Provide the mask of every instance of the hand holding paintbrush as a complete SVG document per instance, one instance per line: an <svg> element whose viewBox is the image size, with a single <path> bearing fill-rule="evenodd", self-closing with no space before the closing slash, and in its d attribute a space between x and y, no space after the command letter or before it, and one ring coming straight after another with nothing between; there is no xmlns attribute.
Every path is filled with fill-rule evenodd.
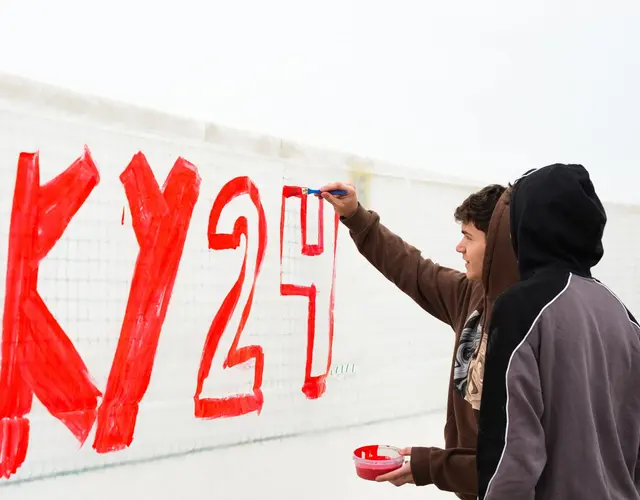
<svg viewBox="0 0 640 500"><path fill-rule="evenodd" d="M358 202L355 187L351 184L336 182L325 185L317 190L307 190L309 194L314 194L321 197L331 204L338 215L345 218L355 214L358 208Z"/></svg>
<svg viewBox="0 0 640 500"><path fill-rule="evenodd" d="M322 189L313 189L305 187L306 188L302 188L302 192L304 195L308 195L312 194L318 196L319 196L323 193ZM326 191L330 194L334 196L344 196L348 194L348 190L335 189L334 190Z"/></svg>

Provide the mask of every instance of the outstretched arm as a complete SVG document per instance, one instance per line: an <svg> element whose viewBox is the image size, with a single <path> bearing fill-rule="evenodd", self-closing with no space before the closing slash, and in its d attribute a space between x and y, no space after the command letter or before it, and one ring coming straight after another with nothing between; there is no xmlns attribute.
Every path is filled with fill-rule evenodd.
<svg viewBox="0 0 640 500"><path fill-rule="evenodd" d="M438 319L450 325L463 313L470 295L481 284L469 281L464 273L438 265L431 260L423 258L421 252L380 223L380 216L372 211L368 211L358 203L354 187L348 184L335 183L322 187L323 191L334 189L346 190L349 194L342 196L333 196L326 192L322 195L334 208L341 217L341 221L349 228L350 234L359 251L373 266L424 309Z"/></svg>

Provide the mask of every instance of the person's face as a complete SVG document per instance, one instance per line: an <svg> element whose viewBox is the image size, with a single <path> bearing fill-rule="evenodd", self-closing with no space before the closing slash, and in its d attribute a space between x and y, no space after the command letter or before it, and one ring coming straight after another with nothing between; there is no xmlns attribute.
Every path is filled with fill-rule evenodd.
<svg viewBox="0 0 640 500"><path fill-rule="evenodd" d="M462 239L456 247L456 251L461 254L466 264L466 274L469 280L481 280L482 276L484 256L486 245L486 236L484 232L476 228L472 222L467 224L462 224L461 231L463 235Z"/></svg>

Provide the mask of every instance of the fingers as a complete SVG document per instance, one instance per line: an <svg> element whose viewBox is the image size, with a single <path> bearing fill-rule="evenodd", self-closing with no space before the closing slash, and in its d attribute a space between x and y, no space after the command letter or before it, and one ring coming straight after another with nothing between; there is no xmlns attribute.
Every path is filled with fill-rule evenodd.
<svg viewBox="0 0 640 500"><path fill-rule="evenodd" d="M412 447L407 447L402 449L399 452L400 455L405 456L411 456Z"/></svg>
<svg viewBox="0 0 640 500"><path fill-rule="evenodd" d="M337 182L333 182L327 184L320 188L322 192L334 190L345 190L350 193L348 194L355 193L355 189L353 185L349 183Z"/></svg>
<svg viewBox="0 0 640 500"><path fill-rule="evenodd" d="M336 213L342 217L349 217L357 211L358 204L355 187L352 184L340 182L334 182L324 185L320 190L321 192L319 196L333 206ZM334 195L329 192L336 190L344 191L348 194Z"/></svg>
<svg viewBox="0 0 640 500"><path fill-rule="evenodd" d="M339 198L336 197L327 192L322 192L320 196L329 203L333 206L335 206L340 202Z"/></svg>
<svg viewBox="0 0 640 500"><path fill-rule="evenodd" d="M376 482L392 482L396 481L402 477L405 474L401 467L400 469L384 474L380 476L376 477Z"/></svg>
<svg viewBox="0 0 640 500"><path fill-rule="evenodd" d="M409 464L405 464L400 468L396 470L380 476L376 477L376 482L389 482L396 486L401 486L413 482L413 478Z"/></svg>
<svg viewBox="0 0 640 500"><path fill-rule="evenodd" d="M398 487L412 482L411 476L405 473L401 473L397 475L393 475L398 471L394 471L394 472L383 475L376 478L376 482L388 482Z"/></svg>

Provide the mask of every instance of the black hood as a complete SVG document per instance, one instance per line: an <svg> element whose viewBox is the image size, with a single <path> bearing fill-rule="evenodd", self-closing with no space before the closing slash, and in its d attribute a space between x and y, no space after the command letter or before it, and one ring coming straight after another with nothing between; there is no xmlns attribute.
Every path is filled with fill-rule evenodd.
<svg viewBox="0 0 640 500"><path fill-rule="evenodd" d="M590 276L592 267L598 263L604 254L602 238L606 222L606 212L596 193L587 170L581 165L554 164L527 173L514 184L510 204L510 224L512 244L516 255L521 279L526 279L540 269L552 267L557 268L583 276Z"/></svg>

